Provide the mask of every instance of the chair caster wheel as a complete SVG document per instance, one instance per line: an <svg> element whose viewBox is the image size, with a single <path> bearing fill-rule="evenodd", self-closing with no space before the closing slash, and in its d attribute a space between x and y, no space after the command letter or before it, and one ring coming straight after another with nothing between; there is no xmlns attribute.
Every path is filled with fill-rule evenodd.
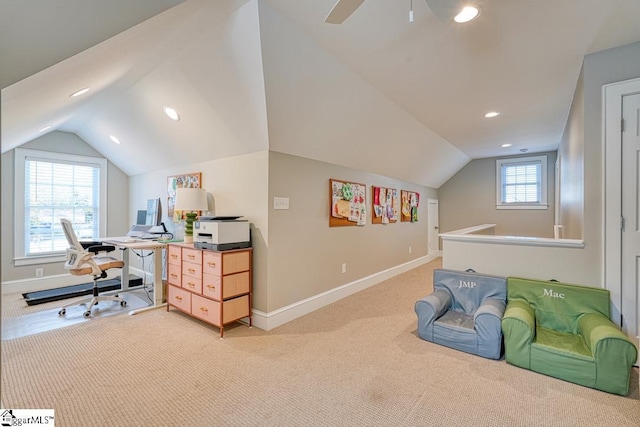
<svg viewBox="0 0 640 427"><path fill-rule="evenodd" d="M61 309L58 313L59 316L64 316L66 314L66 310L65 309Z"/></svg>
<svg viewBox="0 0 640 427"><path fill-rule="evenodd" d="M126 301L122 301L121 300L120 305L124 307L125 305L126 307L127 303Z"/></svg>
<svg viewBox="0 0 640 427"><path fill-rule="evenodd" d="M97 301L92 305L98 305L98 301Z"/></svg>
<svg viewBox="0 0 640 427"><path fill-rule="evenodd" d="M91 314L91 312L89 311L85 311L83 314L84 317L89 317Z"/></svg>

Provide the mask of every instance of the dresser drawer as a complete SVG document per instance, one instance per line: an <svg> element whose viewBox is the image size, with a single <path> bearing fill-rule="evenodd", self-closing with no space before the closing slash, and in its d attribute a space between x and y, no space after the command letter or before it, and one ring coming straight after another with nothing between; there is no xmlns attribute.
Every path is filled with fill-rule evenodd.
<svg viewBox="0 0 640 427"><path fill-rule="evenodd" d="M184 261L182 265L182 274L185 275L200 279L202 278L202 266L198 264L193 263Z"/></svg>
<svg viewBox="0 0 640 427"><path fill-rule="evenodd" d="M204 273L203 272L202 289L202 295L220 301L222 293L222 279L220 276Z"/></svg>
<svg viewBox="0 0 640 427"><path fill-rule="evenodd" d="M167 303L172 305L186 312L191 313L191 293L183 289L170 285L169 284L168 289Z"/></svg>
<svg viewBox="0 0 640 427"><path fill-rule="evenodd" d="M203 273L220 276L222 271L222 258L220 253L218 253L203 251Z"/></svg>
<svg viewBox="0 0 640 427"><path fill-rule="evenodd" d="M200 294L202 293L202 279L186 275L183 275L181 284L182 288Z"/></svg>
<svg viewBox="0 0 640 427"><path fill-rule="evenodd" d="M224 301L223 314L223 324L225 324L249 316L249 296L245 295L240 297L229 300Z"/></svg>
<svg viewBox="0 0 640 427"><path fill-rule="evenodd" d="M222 275L232 274L243 271L248 271L250 268L250 251L244 251L240 252L223 253L222 257Z"/></svg>
<svg viewBox="0 0 640 427"><path fill-rule="evenodd" d="M202 265L202 251L197 249L182 248L182 260L186 262L194 263L195 264Z"/></svg>
<svg viewBox="0 0 640 427"><path fill-rule="evenodd" d="M182 274L181 267L180 265L168 264L167 273L167 281L171 284L173 284L177 286L181 286L181 280Z"/></svg>
<svg viewBox="0 0 640 427"><path fill-rule="evenodd" d="M168 248L168 264L171 265L176 265L180 266L182 262L182 248L178 246L173 245L169 245Z"/></svg>
<svg viewBox="0 0 640 427"><path fill-rule="evenodd" d="M191 313L193 316L219 327L221 326L220 317L221 303L196 295L192 295L192 308Z"/></svg>
<svg viewBox="0 0 640 427"><path fill-rule="evenodd" d="M222 281L222 294L223 299L231 298L232 297L238 295L249 293L250 289L250 274L247 270L245 272L223 276Z"/></svg>

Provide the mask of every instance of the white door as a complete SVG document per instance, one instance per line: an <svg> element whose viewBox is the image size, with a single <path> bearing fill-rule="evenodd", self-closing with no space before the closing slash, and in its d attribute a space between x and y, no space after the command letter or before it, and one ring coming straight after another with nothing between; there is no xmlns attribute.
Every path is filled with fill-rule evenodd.
<svg viewBox="0 0 640 427"><path fill-rule="evenodd" d="M438 200L436 199L428 199L427 223L428 229L428 255L439 255L440 248L439 247L439 235Z"/></svg>
<svg viewBox="0 0 640 427"><path fill-rule="evenodd" d="M622 236L622 283L621 296L622 328L629 336L636 336L640 333L638 323L638 317L640 309L638 299L640 292L640 280L638 276L640 264L640 175L640 94L624 95L622 101L622 114L624 126L622 133L622 215L623 219Z"/></svg>

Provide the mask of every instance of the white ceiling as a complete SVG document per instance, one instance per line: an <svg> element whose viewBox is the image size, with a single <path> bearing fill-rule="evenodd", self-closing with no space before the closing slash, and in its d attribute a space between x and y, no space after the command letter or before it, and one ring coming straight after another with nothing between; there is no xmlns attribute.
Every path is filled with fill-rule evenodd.
<svg viewBox="0 0 640 427"><path fill-rule="evenodd" d="M223 1L91 0L38 1L37 9L32 2L0 1L0 75L2 88L2 153L39 136L43 126L76 133L131 176L178 164L209 160L268 148L370 171L437 188L469 159L557 149L585 54L640 41L640 0L481 0L482 13L478 19L465 25L438 22L423 1L413 0L414 23L408 23L409 0L368 0L340 26L322 22L336 0L231 0ZM362 128L341 136L368 138L366 163L356 155L338 161L312 137L287 140L287 134L302 135L313 132L301 125L292 130L285 118L300 113L293 92L278 100L287 83L274 75L279 65L267 55L286 61L286 52L295 54L307 82L326 81L326 64L343 75L336 90L354 110L353 127L360 123ZM170 99L183 115L179 127L156 115L155 107ZM380 132L394 135L407 141L388 141L398 147L394 155L403 165L390 166L389 145L377 144ZM85 98L71 99L67 95L85 85L92 88ZM195 157L185 154L181 145L187 142L199 150ZM385 130L378 122L382 113L395 117ZM304 106L329 104L318 93ZM502 112L498 118L485 119L482 114L493 109ZM124 143L116 147L107 137L115 132ZM373 112L356 101L380 104ZM502 143L514 144L510 149L499 148ZM303 46L309 53L309 62L304 57ZM334 116L324 126L337 123ZM439 170L433 162L447 166Z"/></svg>

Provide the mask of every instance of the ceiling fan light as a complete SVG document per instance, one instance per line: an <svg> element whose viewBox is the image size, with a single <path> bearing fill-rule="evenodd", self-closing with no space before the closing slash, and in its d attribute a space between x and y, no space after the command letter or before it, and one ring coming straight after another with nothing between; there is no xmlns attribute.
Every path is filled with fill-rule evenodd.
<svg viewBox="0 0 640 427"><path fill-rule="evenodd" d="M480 13L479 7L471 6L467 6L462 9L463 10L454 17L454 21L458 23L465 23L470 21L478 17Z"/></svg>
<svg viewBox="0 0 640 427"><path fill-rule="evenodd" d="M490 111L492 112L488 112L483 116L486 118L492 118L496 117L500 115L500 113L495 111Z"/></svg>
<svg viewBox="0 0 640 427"><path fill-rule="evenodd" d="M512 146L512 144L510 143L504 143L506 144L502 144L501 147L503 148L507 148Z"/></svg>
<svg viewBox="0 0 640 427"><path fill-rule="evenodd" d="M109 137L114 143L119 144L120 144L120 140L116 137L113 135L109 135Z"/></svg>

